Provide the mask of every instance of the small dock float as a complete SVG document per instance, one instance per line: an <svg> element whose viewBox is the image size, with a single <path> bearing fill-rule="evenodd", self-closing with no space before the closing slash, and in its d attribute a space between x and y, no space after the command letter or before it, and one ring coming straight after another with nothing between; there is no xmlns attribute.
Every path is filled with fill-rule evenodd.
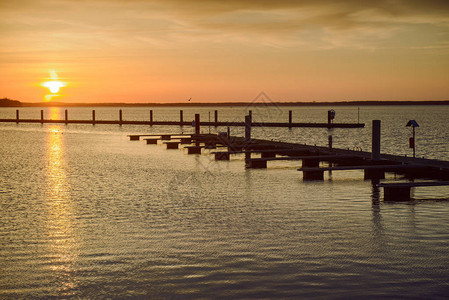
<svg viewBox="0 0 449 300"><path fill-rule="evenodd" d="M157 138L146 138L143 140L145 140L147 144L157 144L157 143L159 139Z"/></svg>
<svg viewBox="0 0 449 300"><path fill-rule="evenodd" d="M320 161L329 161L327 162L338 161L344 159L355 159L358 157L351 155L310 155L292 156L288 156L276 157L271 153L265 153L266 157L257 158L253 158L249 159L249 163L248 168L267 168L267 161L280 161L297 160L301 160L307 164L307 161L311 161L311 160L319 162ZM264 155L264 153L261 154Z"/></svg>
<svg viewBox="0 0 449 300"><path fill-rule="evenodd" d="M437 181L433 182L417 182L395 183L381 183L376 186L383 187L384 191L384 201L411 201L410 191L411 193L411 188L420 187L446 186L449 186L449 181Z"/></svg>
<svg viewBox="0 0 449 300"><path fill-rule="evenodd" d="M167 147L167 149L179 149L179 146L180 142L177 142L171 141L169 142L164 142L164 143Z"/></svg>
<svg viewBox="0 0 449 300"><path fill-rule="evenodd" d="M160 137L157 139L165 140L169 140L174 138L178 138L189 137L193 135L191 134L141 134L139 135L128 135L131 141L136 141L140 140L140 137Z"/></svg>
<svg viewBox="0 0 449 300"><path fill-rule="evenodd" d="M357 170L364 170L364 179L385 179L385 172L390 171L397 171L407 169L418 169L423 168L419 166L407 165L393 164L395 165L380 165L375 164L371 165L359 165L345 166L323 167L304 167L297 170L302 171L304 180L322 180L324 177L324 171L334 171Z"/></svg>

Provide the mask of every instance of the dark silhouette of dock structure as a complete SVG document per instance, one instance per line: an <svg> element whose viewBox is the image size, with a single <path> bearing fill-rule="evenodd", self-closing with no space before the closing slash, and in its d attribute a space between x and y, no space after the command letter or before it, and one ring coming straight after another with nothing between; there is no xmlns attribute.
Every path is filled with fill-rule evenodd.
<svg viewBox="0 0 449 300"><path fill-rule="evenodd" d="M401 156L380 153L380 121L373 120L372 152L333 148L331 144L327 146L319 146L258 139L251 139L251 125L250 118L246 118L245 137L240 137L225 135L199 134L199 125L195 129L195 133L189 134L169 134L151 135L151 141L163 140L172 142L164 142L168 149L178 149L178 145L182 144L181 139L186 143L190 143L195 145L183 147L188 150L188 154L201 154L203 149L211 149L224 148L224 150L207 152L215 156L215 160L229 160L231 155L245 154L245 168L267 168L267 164L271 161L279 161L283 160L302 161L302 167L297 170L303 173L303 181L318 180L324 180L324 172L359 170L364 171L364 180L370 180L376 188L382 187L385 191L384 196L385 201L403 201L410 200L410 189L425 186L449 186L449 161ZM380 180L385 179L385 172L390 172L401 176L409 182L397 183L380 183ZM140 138L149 135L131 135L129 140L140 140ZM261 154L258 158L251 158L253 153ZM416 183L416 179L429 180ZM319 165L325 162L325 166Z"/></svg>
<svg viewBox="0 0 449 300"><path fill-rule="evenodd" d="M185 121L184 119L183 110L180 110L180 116L178 121L156 121L153 117L153 110L150 111L148 120L124 120L123 115L123 111L119 109L119 116L118 120L100 120L96 118L96 111L92 109L92 118L83 120L69 119L68 111L66 108L64 119L44 119L44 110L41 110L40 118L32 119L28 119L20 118L20 111L16 109L16 118L6 119L0 119L0 122L7 123L29 123L52 124L87 124L98 125L103 124L114 125L142 125L151 126L155 125L176 126L192 126L194 121ZM251 126L262 127L284 127L288 128L299 127L324 128L362 128L366 125L362 123L337 123L328 118L328 122L309 123L301 122L293 122L292 115L292 111L289 111L288 122L252 122ZM214 120L210 121L199 121L200 126L228 127L245 126L245 122L231 121L218 121L218 111L215 109L214 116Z"/></svg>

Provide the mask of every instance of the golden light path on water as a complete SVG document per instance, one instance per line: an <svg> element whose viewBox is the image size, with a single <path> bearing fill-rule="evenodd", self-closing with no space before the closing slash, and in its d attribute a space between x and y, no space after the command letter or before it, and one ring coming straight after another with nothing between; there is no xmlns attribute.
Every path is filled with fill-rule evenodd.
<svg viewBox="0 0 449 300"><path fill-rule="evenodd" d="M74 226L73 221L74 217L69 188L66 180L67 176L64 158L64 137L60 125L54 125L49 128L47 139L47 170L46 175L47 179L46 194L47 217L46 224L48 239L48 251L52 258L50 269L54 281L58 283L59 289L58 294L69 296L71 291L78 285L71 275L74 265L77 260L78 244L74 230ZM59 108L50 108L50 116L53 120L59 117Z"/></svg>

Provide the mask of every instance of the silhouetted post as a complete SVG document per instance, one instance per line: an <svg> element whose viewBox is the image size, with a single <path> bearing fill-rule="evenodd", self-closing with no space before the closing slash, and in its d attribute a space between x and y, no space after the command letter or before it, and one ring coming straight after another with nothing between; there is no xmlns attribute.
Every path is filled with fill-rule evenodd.
<svg viewBox="0 0 449 300"><path fill-rule="evenodd" d="M289 128L291 128L292 120L292 110L289 110Z"/></svg>
<svg viewBox="0 0 449 300"><path fill-rule="evenodd" d="M152 125L153 121L153 110L150 110L150 122Z"/></svg>
<svg viewBox="0 0 449 300"><path fill-rule="evenodd" d="M16 113L16 123L19 123L19 111L17 108Z"/></svg>
<svg viewBox="0 0 449 300"><path fill-rule="evenodd" d="M374 160L380 160L381 137L381 121L379 120L373 120L372 123L372 154L371 159Z"/></svg>
<svg viewBox="0 0 449 300"><path fill-rule="evenodd" d="M183 123L183 110L180 110L180 123Z"/></svg>
<svg viewBox="0 0 449 300"><path fill-rule="evenodd" d="M227 130L227 137L230 138L230 128L228 125Z"/></svg>
<svg viewBox="0 0 449 300"><path fill-rule="evenodd" d="M200 114L195 114L195 135L199 135L200 133Z"/></svg>
<svg viewBox="0 0 449 300"><path fill-rule="evenodd" d="M249 146L251 142L251 129L252 117L251 115L247 115L246 117L245 115L245 146ZM245 163L247 167L249 166L249 162L251 158L251 154L247 152L245 154Z"/></svg>
<svg viewBox="0 0 449 300"><path fill-rule="evenodd" d="M65 109L65 123L67 126L68 122L68 111L69 110Z"/></svg>
<svg viewBox="0 0 449 300"><path fill-rule="evenodd" d="M217 126L218 120L218 110L215 110L214 115L215 113L215 126Z"/></svg>
<svg viewBox="0 0 449 300"><path fill-rule="evenodd" d="M248 110L250 111L248 112L250 117L251 117L251 121L252 119L252 110Z"/></svg>
<svg viewBox="0 0 449 300"><path fill-rule="evenodd" d="M122 111L120 108L119 113L119 124L121 127L122 123Z"/></svg>
<svg viewBox="0 0 449 300"><path fill-rule="evenodd" d="M335 111L333 110L328 110L328 128L330 128L333 121L335 117Z"/></svg>
<svg viewBox="0 0 449 300"><path fill-rule="evenodd" d="M94 125L95 123L95 110L92 110L92 121Z"/></svg>
<svg viewBox="0 0 449 300"><path fill-rule="evenodd" d="M251 127L252 119L251 115L247 115L246 117L245 115L245 140L248 145L251 141Z"/></svg>
<svg viewBox="0 0 449 300"><path fill-rule="evenodd" d="M329 151L332 151L333 147L333 137L334 136L330 135L328 137L328 143Z"/></svg>
<svg viewBox="0 0 449 300"><path fill-rule="evenodd" d="M43 110L40 111L41 115L41 123L43 123L44 115L44 114Z"/></svg>

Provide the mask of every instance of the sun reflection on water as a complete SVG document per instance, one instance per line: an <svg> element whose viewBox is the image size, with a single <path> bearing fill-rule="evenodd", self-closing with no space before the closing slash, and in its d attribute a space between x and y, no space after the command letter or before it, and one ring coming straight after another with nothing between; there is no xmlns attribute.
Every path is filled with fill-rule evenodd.
<svg viewBox="0 0 449 300"><path fill-rule="evenodd" d="M70 196L64 159L64 143L63 128L59 125L54 125L49 128L47 139L47 177L46 196L48 212L47 223L48 244L52 259L50 266L50 270L54 273L55 280L59 282L58 295L70 295L72 291L76 288L77 284L72 275L77 258L77 249L78 245L75 234L73 221L73 209ZM59 108L51 108L50 113L51 118L59 115Z"/></svg>

